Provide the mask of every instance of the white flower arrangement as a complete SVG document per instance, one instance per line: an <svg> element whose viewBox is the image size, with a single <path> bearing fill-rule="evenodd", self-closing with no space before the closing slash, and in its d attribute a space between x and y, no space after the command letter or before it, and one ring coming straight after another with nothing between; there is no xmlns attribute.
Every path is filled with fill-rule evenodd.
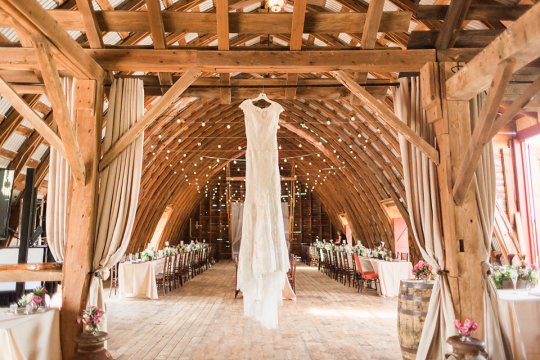
<svg viewBox="0 0 540 360"><path fill-rule="evenodd" d="M149 249L146 249L141 253L141 257L142 259L147 258L151 258L151 259L155 257L155 255L154 251Z"/></svg>

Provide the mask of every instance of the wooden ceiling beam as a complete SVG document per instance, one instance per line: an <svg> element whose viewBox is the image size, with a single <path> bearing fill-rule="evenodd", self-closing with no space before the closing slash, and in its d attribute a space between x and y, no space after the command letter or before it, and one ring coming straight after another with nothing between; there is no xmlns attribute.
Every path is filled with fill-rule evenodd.
<svg viewBox="0 0 540 360"><path fill-rule="evenodd" d="M201 72L197 70L187 70L184 74L147 113L140 118L137 123L126 132L110 149L103 157L99 164L99 171L101 172L106 167L130 144L167 108L200 76Z"/></svg>
<svg viewBox="0 0 540 360"><path fill-rule="evenodd" d="M270 28L274 34L292 34L293 13L236 13L228 13L229 33L258 34L267 34ZM362 33L367 14L351 12L347 13L306 12L303 33L323 34L344 33ZM162 12L164 32L217 34L217 13L205 12L183 12L166 10ZM99 27L102 31L129 32L151 32L151 24L146 11L95 11L96 16ZM401 11L397 12L383 12L378 32L404 32L408 31L411 16L410 12ZM79 11L55 10L43 10L49 17L57 21L58 25L65 30L72 31L85 31L82 15ZM0 27L11 27L8 18L0 16ZM14 0L1 0L5 1L16 1Z"/></svg>
<svg viewBox="0 0 540 360"><path fill-rule="evenodd" d="M86 35L91 48L104 48L104 45L101 31L99 27L93 6L91 0L77 0L77 6L81 14L85 30Z"/></svg>
<svg viewBox="0 0 540 360"><path fill-rule="evenodd" d="M506 60L500 64L495 74L487 95L485 102L478 117L478 121L475 127L457 175L453 188L453 194L456 205L461 206L466 196L482 153L487 142L491 140L490 136L492 127L499 109L506 87L511 79L515 63L515 60Z"/></svg>
<svg viewBox="0 0 540 360"><path fill-rule="evenodd" d="M26 31L28 35L37 34L41 34L48 38L54 45L56 54L63 56L62 62L70 68L70 72L79 77L85 79L102 79L106 77L106 73L81 47L52 17L53 16L34 0L0 0L0 5L4 11Z"/></svg>
<svg viewBox="0 0 540 360"><path fill-rule="evenodd" d="M64 158L67 158L65 153L64 146L60 138L34 111L22 97L20 97L0 76L0 93L14 108L25 119L50 143Z"/></svg>
<svg viewBox="0 0 540 360"><path fill-rule="evenodd" d="M531 5L522 5L508 6L502 5L498 6L490 5L471 5L465 16L465 20L471 21L475 20L480 21L494 21L498 20L515 21L531 8ZM449 5L420 5L416 14L416 18L419 20L444 20L449 8Z"/></svg>
<svg viewBox="0 0 540 360"><path fill-rule="evenodd" d="M47 39L43 35L35 34L32 37L32 43L35 51L47 92L47 97L52 105L54 115L63 144L67 160L76 183L80 186L86 185L86 170L75 132L70 110L69 110L60 79L56 66L51 47Z"/></svg>
<svg viewBox="0 0 540 360"><path fill-rule="evenodd" d="M379 114L383 120L395 129L399 133L403 136L436 164L439 165L439 152L412 130L393 113L389 110L360 86L353 81L347 74L342 71L331 71L331 73L337 80L341 82L353 93L366 103L366 105Z"/></svg>
<svg viewBox="0 0 540 360"><path fill-rule="evenodd" d="M514 71L518 70L540 57L540 23L538 20L540 17L540 3L538 3L516 21L506 30L476 56L458 72L446 81L446 92L448 100L468 100L477 94L489 87L494 74L497 68L502 61L512 58L516 60Z"/></svg>
<svg viewBox="0 0 540 360"><path fill-rule="evenodd" d="M362 35L361 44L362 48L366 50L375 48L378 30L380 26L385 0L372 0L369 5L366 19ZM359 84L365 84L369 74L365 72L354 72L354 81ZM354 105L359 104L359 100L351 91L350 99L350 103Z"/></svg>
<svg viewBox="0 0 540 360"><path fill-rule="evenodd" d="M472 0L452 0L450 4L435 44L435 48L438 50L445 50L452 47L456 41L458 33L462 28L467 12Z"/></svg>

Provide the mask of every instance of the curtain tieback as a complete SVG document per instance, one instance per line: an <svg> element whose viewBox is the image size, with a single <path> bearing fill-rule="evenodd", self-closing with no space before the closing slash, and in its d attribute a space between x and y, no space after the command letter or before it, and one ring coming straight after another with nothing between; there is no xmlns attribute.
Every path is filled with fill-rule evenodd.
<svg viewBox="0 0 540 360"><path fill-rule="evenodd" d="M109 278L110 274L110 269L107 267L99 267L99 268L95 270L92 274L96 277L100 277L103 279L101 280L106 280Z"/></svg>
<svg viewBox="0 0 540 360"><path fill-rule="evenodd" d="M441 276L442 275L446 275L450 272L447 270L438 270L437 273L437 275Z"/></svg>
<svg viewBox="0 0 540 360"><path fill-rule="evenodd" d="M492 274L491 267L491 266L488 262L484 261L481 262L482 275L486 277Z"/></svg>

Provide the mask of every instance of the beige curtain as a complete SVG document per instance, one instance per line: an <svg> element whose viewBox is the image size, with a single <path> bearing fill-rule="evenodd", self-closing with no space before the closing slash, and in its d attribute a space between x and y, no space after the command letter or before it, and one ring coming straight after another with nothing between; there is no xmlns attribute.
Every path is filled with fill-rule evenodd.
<svg viewBox="0 0 540 360"><path fill-rule="evenodd" d="M499 306L500 302L495 284L489 274L490 266L488 262L490 255L494 224L496 199L496 179L493 144L491 140L485 147L475 172L475 188L478 211L479 236L482 265L482 279L484 298L484 312L486 349L492 360L514 359L511 349L510 337L508 333L509 327L501 326L499 315ZM470 106L472 131L476 125L480 111L485 100L485 92L471 99Z"/></svg>
<svg viewBox="0 0 540 360"><path fill-rule="evenodd" d="M411 221L414 237L421 251L423 257L433 268L433 272L442 274L436 278L417 354L417 359L444 359L444 354L451 349L445 342L448 337L456 334L453 322L455 318L448 280L444 272L445 266L444 246L441 229L439 195L436 167L427 157L400 135L399 140L404 171L404 178L408 210ZM410 79L406 78L399 79L400 87L393 89L395 113L401 120L409 125L414 131L431 144L435 145L435 135L432 128L428 123L421 105L420 80L418 76Z"/></svg>
<svg viewBox="0 0 540 360"><path fill-rule="evenodd" d="M101 174L96 230L95 249L93 264L94 275L91 280L87 306L93 305L105 308L102 282L109 277L109 269L118 262L126 250L130 239L136 212L140 186L143 150L143 133L127 147ZM134 79L115 79L112 85L110 93L110 100L104 144L104 154L108 151L115 142L142 117L144 108L144 98L143 81ZM106 317L99 328L106 332Z"/></svg>
<svg viewBox="0 0 540 360"><path fill-rule="evenodd" d="M68 211L68 194L71 175L70 168L67 161L51 145L50 150L49 174L46 215L46 219L47 243L56 262L63 262L64 258L64 247L68 229L68 223L67 219ZM73 92L73 78L62 78L61 80L68 107L72 112ZM73 119L73 113L71 113L71 119Z"/></svg>

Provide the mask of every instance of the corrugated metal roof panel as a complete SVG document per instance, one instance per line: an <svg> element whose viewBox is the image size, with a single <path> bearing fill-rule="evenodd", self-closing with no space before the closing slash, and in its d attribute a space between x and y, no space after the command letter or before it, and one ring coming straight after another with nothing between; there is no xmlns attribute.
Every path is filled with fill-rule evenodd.
<svg viewBox="0 0 540 360"><path fill-rule="evenodd" d="M186 43L189 43L193 41L198 38L198 34L196 33L190 33L186 35L185 38Z"/></svg>
<svg viewBox="0 0 540 360"><path fill-rule="evenodd" d="M342 5L337 2L334 0L327 0L325 5L325 9L328 11L333 12L341 12L342 10Z"/></svg>
<svg viewBox="0 0 540 360"><path fill-rule="evenodd" d="M81 35L82 37L82 32L78 31L67 31L70 36L75 40L77 40Z"/></svg>
<svg viewBox="0 0 540 360"><path fill-rule="evenodd" d="M19 39L14 29L12 28L0 28L0 33L10 41L13 42L19 42Z"/></svg>
<svg viewBox="0 0 540 360"><path fill-rule="evenodd" d="M1 157L0 158L0 168L4 169L8 167L11 161L8 159Z"/></svg>
<svg viewBox="0 0 540 360"><path fill-rule="evenodd" d="M41 144L32 156L32 159L34 159L38 161L41 161L45 153L48 151L49 147L49 146L42 144Z"/></svg>
<svg viewBox="0 0 540 360"><path fill-rule="evenodd" d="M213 2L212 0L208 0L199 5L200 11L201 12L206 12L213 8L214 6Z"/></svg>
<svg viewBox="0 0 540 360"><path fill-rule="evenodd" d="M52 105L46 96L47 95L42 95L40 99L41 102L46 105L50 108L52 108Z"/></svg>
<svg viewBox="0 0 540 360"><path fill-rule="evenodd" d="M475 20L471 21L469 21L469 23L463 28L466 30L483 30L487 29L487 27L479 21Z"/></svg>
<svg viewBox="0 0 540 360"><path fill-rule="evenodd" d="M26 137L18 133L14 132L3 145L3 148L14 152L18 152L18 151L22 145L27 139Z"/></svg>
<svg viewBox="0 0 540 360"><path fill-rule="evenodd" d="M284 6L283 10L286 12L292 13L294 8L290 3L288 3Z"/></svg>
<svg viewBox="0 0 540 360"><path fill-rule="evenodd" d="M58 4L55 1L51 0L38 0L38 1L43 8L46 9L54 9L58 8Z"/></svg>
<svg viewBox="0 0 540 360"><path fill-rule="evenodd" d="M261 38L259 37L257 37L255 38L245 42L245 46L250 46L260 43Z"/></svg>
<svg viewBox="0 0 540 360"><path fill-rule="evenodd" d="M125 2L125 0L109 0L109 4L110 3L112 7L116 9L117 7Z"/></svg>
<svg viewBox="0 0 540 360"><path fill-rule="evenodd" d="M323 42L318 39L315 39L314 41L314 45L319 46L326 47L327 45L327 44Z"/></svg>
<svg viewBox="0 0 540 360"><path fill-rule="evenodd" d="M283 46L288 46L288 43L285 41L281 39L274 37L273 38L273 43L276 44Z"/></svg>
<svg viewBox="0 0 540 360"><path fill-rule="evenodd" d="M11 108L11 104L4 98L0 96L0 114L4 116L7 116Z"/></svg>
<svg viewBox="0 0 540 360"><path fill-rule="evenodd" d="M352 39L352 37L345 33L340 33L338 37L345 45L349 45Z"/></svg>
<svg viewBox="0 0 540 360"><path fill-rule="evenodd" d="M22 125L28 128L33 130L34 128L26 119L23 119L22 123L21 121L21 125Z"/></svg>
<svg viewBox="0 0 540 360"><path fill-rule="evenodd" d="M101 6L94 0L92 2L93 7L95 11L99 11L102 10Z"/></svg>
<svg viewBox="0 0 540 360"><path fill-rule="evenodd" d="M385 3L384 8L383 6L383 11L397 11L400 9L390 1L388 0L386 0Z"/></svg>
<svg viewBox="0 0 540 360"><path fill-rule="evenodd" d="M108 45L115 45L121 42L123 40L117 32L109 32L104 36L103 37L103 42Z"/></svg>
<svg viewBox="0 0 540 360"><path fill-rule="evenodd" d="M153 40L151 36L149 35L140 42L139 43L138 45L153 45Z"/></svg>
<svg viewBox="0 0 540 360"><path fill-rule="evenodd" d="M261 3L259 2L252 4L243 8L243 11L246 12L251 12L257 9L261 8Z"/></svg>

